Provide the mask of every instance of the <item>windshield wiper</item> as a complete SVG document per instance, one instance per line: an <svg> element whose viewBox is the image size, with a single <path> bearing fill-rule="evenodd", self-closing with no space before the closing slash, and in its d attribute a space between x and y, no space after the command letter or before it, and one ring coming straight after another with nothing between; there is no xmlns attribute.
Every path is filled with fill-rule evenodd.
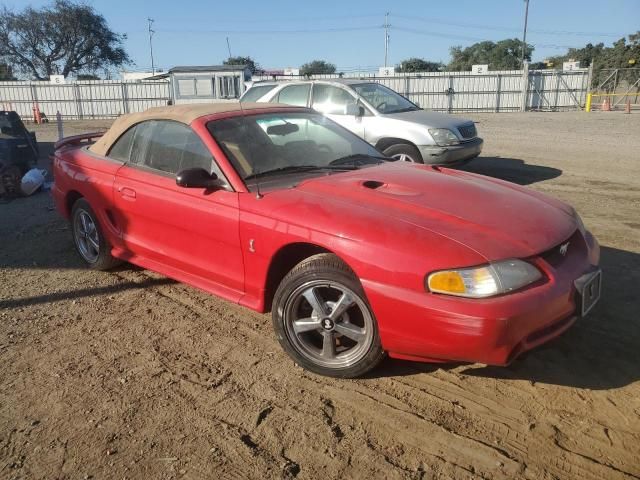
<svg viewBox="0 0 640 480"><path fill-rule="evenodd" d="M416 111L420 110L422 109L417 107L411 106L413 107L408 107L406 108L383 112L386 114L405 113L403 112Z"/></svg>
<svg viewBox="0 0 640 480"><path fill-rule="evenodd" d="M338 158L330 162L329 165L333 166L349 164L352 166L357 168L359 165L374 164L380 164L390 160L389 158L382 156L375 156L361 153L357 153Z"/></svg>
<svg viewBox="0 0 640 480"><path fill-rule="evenodd" d="M347 170L354 170L358 168L355 166L319 165L290 165L292 166L280 167L258 172L252 174L244 177L245 180L249 180L257 177L275 175L283 173L293 173L317 170L338 170L342 171Z"/></svg>

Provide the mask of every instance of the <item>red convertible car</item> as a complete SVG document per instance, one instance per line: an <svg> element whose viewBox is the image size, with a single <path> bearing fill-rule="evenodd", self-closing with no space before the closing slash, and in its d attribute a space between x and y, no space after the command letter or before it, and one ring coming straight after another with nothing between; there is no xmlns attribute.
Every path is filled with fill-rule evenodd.
<svg viewBox="0 0 640 480"><path fill-rule="evenodd" d="M55 145L53 194L59 211L70 219L76 250L91 268L106 270L122 260L156 271L260 312L271 311L275 332L282 347L299 365L326 376L355 377L369 371L385 356L420 361L468 361L505 366L521 353L560 335L594 306L600 295L599 245L571 206L540 193L504 181L445 168L391 161L358 137L310 109L273 104L225 104L166 106L118 118L107 133L65 138Z"/></svg>

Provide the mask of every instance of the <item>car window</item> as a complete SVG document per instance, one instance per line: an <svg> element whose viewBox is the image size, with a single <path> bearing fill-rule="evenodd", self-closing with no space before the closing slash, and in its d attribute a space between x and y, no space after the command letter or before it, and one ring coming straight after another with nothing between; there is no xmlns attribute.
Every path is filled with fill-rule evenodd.
<svg viewBox="0 0 640 480"><path fill-rule="evenodd" d="M312 108L320 112L327 114L337 114L344 115L346 106L349 103L356 103L356 99L344 89L329 85L319 84L315 84L313 88L312 104Z"/></svg>
<svg viewBox="0 0 640 480"><path fill-rule="evenodd" d="M282 89L274 99L277 102L297 106L307 106L307 104L310 88L310 84L301 84L297 85L291 85Z"/></svg>
<svg viewBox="0 0 640 480"><path fill-rule="evenodd" d="M261 98L276 87L276 85L261 85L255 86L250 88L243 96L241 100L243 102L254 102Z"/></svg>
<svg viewBox="0 0 640 480"><path fill-rule="evenodd" d="M394 91L380 84L374 83L365 83L361 84L356 84L351 87L380 113L387 114L419 110L417 106Z"/></svg>
<svg viewBox="0 0 640 480"><path fill-rule="evenodd" d="M181 170L189 168L202 168L215 174L223 180L224 176L207 148L199 137L189 126L173 121L148 121L137 125L132 135L130 159L130 163L139 165L170 174L175 174Z"/></svg>
<svg viewBox="0 0 640 480"><path fill-rule="evenodd" d="M135 134L136 126L133 126L124 133L112 146L107 155L109 157L119 161L128 162L130 158L131 147L133 142L133 139Z"/></svg>

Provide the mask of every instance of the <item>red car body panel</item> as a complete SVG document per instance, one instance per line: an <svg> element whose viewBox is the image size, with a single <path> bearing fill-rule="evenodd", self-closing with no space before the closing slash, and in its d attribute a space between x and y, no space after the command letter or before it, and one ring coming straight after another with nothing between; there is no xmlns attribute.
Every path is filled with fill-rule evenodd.
<svg viewBox="0 0 640 480"><path fill-rule="evenodd" d="M572 208L557 200L511 183L459 171L412 164L389 164L309 179L292 188L264 191L262 196L250 193L206 128L208 121L239 114L235 112L197 118L191 125L215 158L234 191L221 190L211 193L176 186L175 179L94 155L85 149L67 145L55 152L53 196L61 213L69 216L69 199L83 195L95 210L115 256L162 273L261 312L269 308L269 295L278 285L268 285L269 270L279 251L293 244L309 244L337 254L359 277L377 320L383 347L391 356L416 360L462 360L504 365L521 353L562 333L576 320L575 280L599 263L598 242L577 224ZM437 270L472 266L509 258L528 259L546 274L544 279L517 292L492 298L470 299L430 293L425 288L425 276ZM552 265L542 254L570 239L573 247L560 263Z"/></svg>

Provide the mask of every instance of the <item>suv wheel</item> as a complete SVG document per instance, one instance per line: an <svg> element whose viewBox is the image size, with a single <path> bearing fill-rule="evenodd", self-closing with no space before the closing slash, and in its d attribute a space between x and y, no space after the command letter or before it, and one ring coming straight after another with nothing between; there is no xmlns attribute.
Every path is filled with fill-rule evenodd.
<svg viewBox="0 0 640 480"><path fill-rule="evenodd" d="M404 161L414 163L423 163L423 159L420 153L417 148L412 145L406 144L395 144L385 149L383 153L389 157L396 159L399 161Z"/></svg>

